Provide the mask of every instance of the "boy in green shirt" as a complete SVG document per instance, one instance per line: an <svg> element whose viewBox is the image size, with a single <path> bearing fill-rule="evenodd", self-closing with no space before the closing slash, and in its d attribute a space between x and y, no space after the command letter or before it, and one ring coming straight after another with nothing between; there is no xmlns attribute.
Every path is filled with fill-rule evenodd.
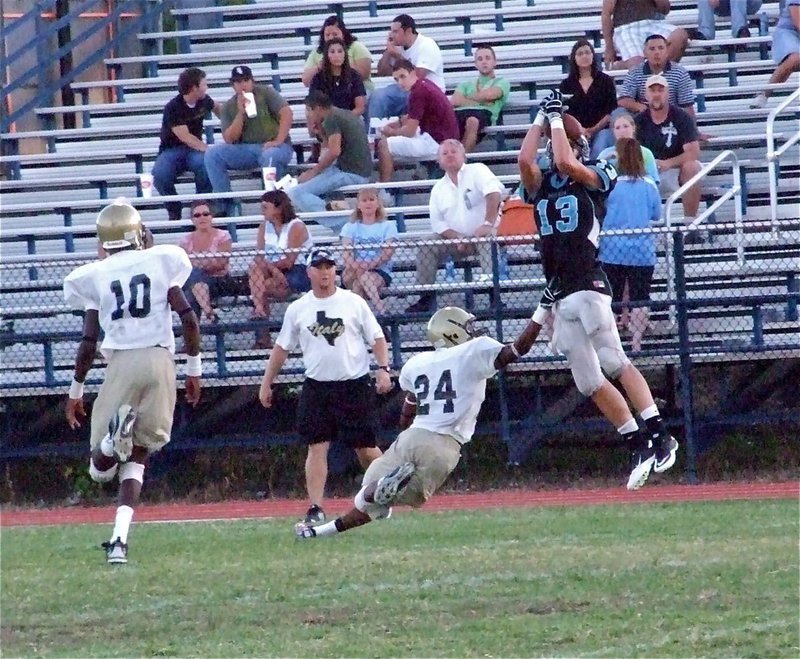
<svg viewBox="0 0 800 659"><path fill-rule="evenodd" d="M493 48L488 45L478 45L475 50L475 65L480 75L475 81L460 83L451 97L451 102L454 107L459 125L462 143L467 153L471 152L484 134L486 126L495 125L500 113L507 102L510 91L510 83L504 78L495 76L496 57Z"/></svg>

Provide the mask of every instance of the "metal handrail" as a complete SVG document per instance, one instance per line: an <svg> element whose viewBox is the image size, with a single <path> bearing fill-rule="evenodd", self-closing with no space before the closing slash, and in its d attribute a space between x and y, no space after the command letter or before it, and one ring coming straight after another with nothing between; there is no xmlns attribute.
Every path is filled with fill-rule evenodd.
<svg viewBox="0 0 800 659"><path fill-rule="evenodd" d="M733 180L730 188L724 193L709 207L695 218L686 228L686 233L695 230L725 202L734 197L734 212L737 241L737 263L743 266L745 258L743 239L743 230L741 196L741 168L736 154L730 150L725 150L707 164L696 174L670 195L665 204L665 224L668 231L667 238L666 260L667 270L667 289L668 299L674 299L675 295L674 268L672 244L672 208L676 201L690 188L704 178L723 161L730 159L733 171ZM671 324L675 324L676 314L675 306L671 305L669 311L669 319Z"/></svg>
<svg viewBox="0 0 800 659"><path fill-rule="evenodd" d="M800 88L786 98L771 111L767 119L766 132L768 169L770 192L770 208L773 225L773 235L777 234L777 212L778 190L778 171L777 162L785 151L800 140L800 129L778 149L775 149L775 141L774 126L777 115L785 109L794 101L800 98Z"/></svg>

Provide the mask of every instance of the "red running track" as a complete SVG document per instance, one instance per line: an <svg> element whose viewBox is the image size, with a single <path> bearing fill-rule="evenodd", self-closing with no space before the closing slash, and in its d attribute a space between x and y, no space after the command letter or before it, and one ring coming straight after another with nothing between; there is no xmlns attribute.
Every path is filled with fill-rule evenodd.
<svg viewBox="0 0 800 659"><path fill-rule="evenodd" d="M435 496L424 506L427 511L516 507L559 506L648 503L684 501L715 501L751 499L800 499L800 482L768 483L720 483L704 485L671 485L646 487L636 492L629 492L623 488L615 488L588 490L508 490L461 494L447 493ZM306 502L302 500L267 499L258 501L231 501L203 504L181 503L153 505L143 505L137 508L135 518L137 522L152 522L218 520L277 517L299 517L305 513ZM99 507L78 507L43 509L3 510L0 516L0 527L17 526L109 523L114 517L114 506ZM324 507L329 514L341 514L352 507L352 499L327 499Z"/></svg>

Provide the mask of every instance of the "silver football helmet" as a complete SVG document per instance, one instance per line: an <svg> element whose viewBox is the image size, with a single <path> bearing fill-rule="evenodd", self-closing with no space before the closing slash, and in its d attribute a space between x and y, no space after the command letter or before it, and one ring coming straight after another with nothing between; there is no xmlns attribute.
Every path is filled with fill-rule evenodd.
<svg viewBox="0 0 800 659"><path fill-rule="evenodd" d="M576 157L580 162L585 163L590 160L590 153L591 151L589 143L586 137L582 135L576 139L570 138L570 143L576 155ZM548 140L545 147L545 156L550 164L554 163L554 157L553 153L552 140Z"/></svg>
<svg viewBox="0 0 800 659"><path fill-rule="evenodd" d="M136 249L143 249L145 245L145 231L139 212L124 199L120 198L102 209L97 217L96 223L98 239L104 249L120 249L132 246Z"/></svg>
<svg viewBox="0 0 800 659"><path fill-rule="evenodd" d="M474 328L474 323L476 319L474 315L458 307L446 307L437 311L430 319L427 326L427 335L429 340L435 348L446 348L462 344L475 337L483 335L487 331Z"/></svg>

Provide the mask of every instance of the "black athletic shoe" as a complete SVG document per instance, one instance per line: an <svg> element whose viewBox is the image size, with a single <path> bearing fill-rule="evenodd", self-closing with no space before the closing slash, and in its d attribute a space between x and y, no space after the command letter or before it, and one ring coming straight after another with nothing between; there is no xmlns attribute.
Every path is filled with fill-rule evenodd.
<svg viewBox="0 0 800 659"><path fill-rule="evenodd" d="M322 508L315 504L309 508L303 521L305 524L313 526L325 522L326 516Z"/></svg>
<svg viewBox="0 0 800 659"><path fill-rule="evenodd" d="M655 457L653 466L653 470L657 473L661 473L667 470L673 466L676 460L676 455L679 444L673 437L666 435L655 442Z"/></svg>

